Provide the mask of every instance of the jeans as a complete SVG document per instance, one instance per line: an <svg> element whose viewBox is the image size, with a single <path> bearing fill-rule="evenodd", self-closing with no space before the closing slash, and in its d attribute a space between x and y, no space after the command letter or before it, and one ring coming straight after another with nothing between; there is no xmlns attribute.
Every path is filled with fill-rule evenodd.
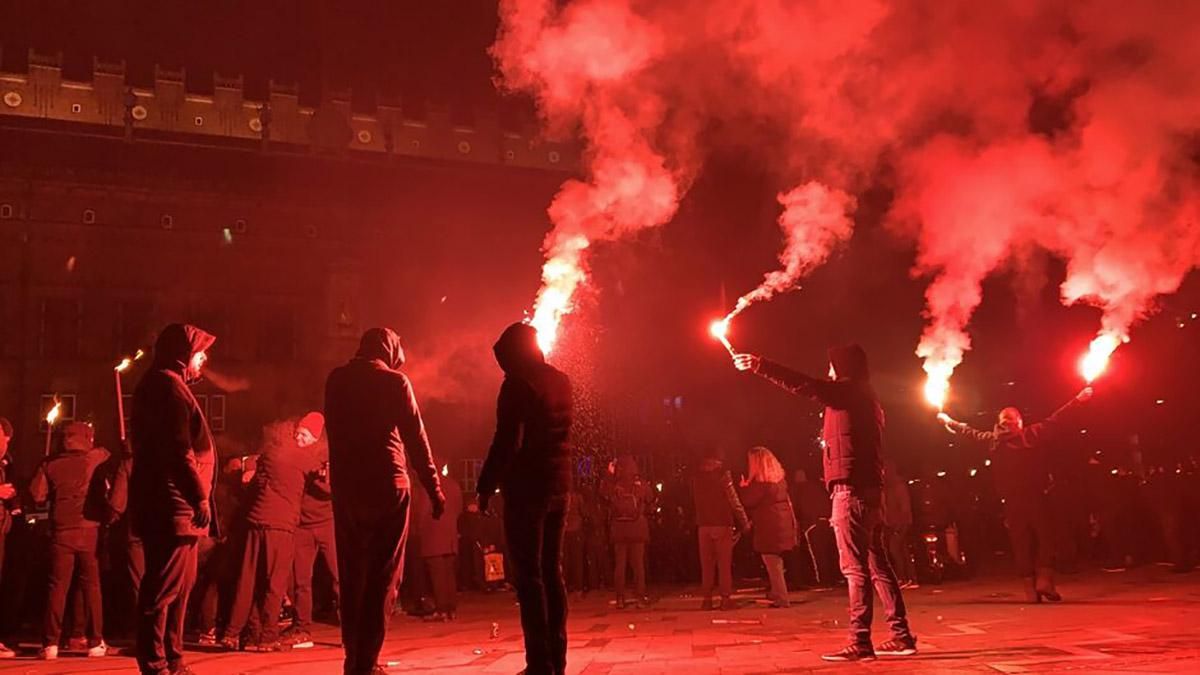
<svg viewBox="0 0 1200 675"><path fill-rule="evenodd" d="M913 639L908 623L906 610L897 579L887 553L879 489L865 489L836 484L833 489L831 522L835 532L842 572L848 581L850 626L850 641L858 647L872 647L871 628L873 617L873 591L877 591L881 598L894 639L907 642Z"/></svg>
<svg viewBox="0 0 1200 675"><path fill-rule="evenodd" d="M244 629L250 642L272 643L279 638L278 618L292 573L295 536L293 532L268 528L250 527L247 532L236 589L226 632L226 636L241 637Z"/></svg>
<svg viewBox="0 0 1200 675"><path fill-rule="evenodd" d="M698 530L699 554L701 569L701 593L703 597L711 599L713 592L714 584L718 584L721 599L729 599L733 592L732 558L734 541L732 528L727 526L700 526Z"/></svg>
<svg viewBox="0 0 1200 675"><path fill-rule="evenodd" d="M562 675L566 670L567 638L567 600L562 568L562 558L567 500L566 495L550 498L548 503L523 504L513 500L506 504L504 515L507 542L515 574L527 663L526 673L530 675Z"/></svg>
<svg viewBox="0 0 1200 675"><path fill-rule="evenodd" d="M297 617L296 626L302 629L308 629L313 620L313 580L316 561L321 555L332 578L333 591L336 605L339 583L338 566L333 523L329 523L311 527L298 527L295 534L294 571L294 586L293 603Z"/></svg>
<svg viewBox="0 0 1200 675"><path fill-rule="evenodd" d="M1054 568L1056 539L1054 535L1054 529L1045 496L1039 494L1019 499L1013 499L1006 504L1005 517L1013 551L1015 567L1020 577L1031 578L1040 570L1045 570Z"/></svg>
<svg viewBox="0 0 1200 675"><path fill-rule="evenodd" d="M74 597L76 615L81 617L80 599L86 611L88 646L97 646L103 639L103 618L98 551L98 529L77 529L55 533L51 547L48 599L45 611L43 645L59 645L68 592L75 572L79 575L79 592ZM79 630L84 627L77 623L72 628Z"/></svg>
<svg viewBox="0 0 1200 675"><path fill-rule="evenodd" d="M766 569L770 585L768 597L774 604L786 607L789 603L788 590L785 575L784 561L781 554L761 553L760 555Z"/></svg>

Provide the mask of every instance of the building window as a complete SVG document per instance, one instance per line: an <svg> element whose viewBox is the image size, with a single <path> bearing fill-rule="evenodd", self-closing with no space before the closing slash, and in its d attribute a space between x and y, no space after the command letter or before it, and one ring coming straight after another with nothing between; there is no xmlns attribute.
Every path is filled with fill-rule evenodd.
<svg viewBox="0 0 1200 675"><path fill-rule="evenodd" d="M209 425L209 428L215 433L219 433L225 431L226 427L226 394L197 394L195 397Z"/></svg>
<svg viewBox="0 0 1200 675"><path fill-rule="evenodd" d="M47 298L42 301L39 346L40 355L45 358L77 358L80 354L81 328L82 317L81 304L78 300L67 298Z"/></svg>
<svg viewBox="0 0 1200 675"><path fill-rule="evenodd" d="M465 494L472 494L476 489L480 472L484 461L480 459L467 459L462 461L462 483L461 487Z"/></svg>
<svg viewBox="0 0 1200 675"><path fill-rule="evenodd" d="M60 412L55 424L56 429L60 429L66 424L76 420L76 395L72 393L68 394L56 393L45 393L40 395L39 412L40 418L39 427L40 433L46 433L47 427L46 416L54 406L57 399L60 406Z"/></svg>

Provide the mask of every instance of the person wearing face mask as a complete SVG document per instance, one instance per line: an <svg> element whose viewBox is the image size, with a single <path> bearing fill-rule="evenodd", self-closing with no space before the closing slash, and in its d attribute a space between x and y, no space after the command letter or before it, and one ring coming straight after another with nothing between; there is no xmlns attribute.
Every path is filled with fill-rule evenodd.
<svg viewBox="0 0 1200 675"><path fill-rule="evenodd" d="M389 328L371 328L363 334L357 353L348 363L333 370L327 378L324 407L330 456L329 472L340 583L341 632L345 653L344 672L349 674L386 672L377 662L387 631L387 621L402 574L412 501L414 477L430 498L433 519L440 519L447 505L414 390L407 376L400 371L405 359L399 336Z"/></svg>
<svg viewBox="0 0 1200 675"><path fill-rule="evenodd" d="M1088 386L1048 418L1038 423L1025 426L1020 409L1006 406L1000 413L992 431L977 430L942 413L937 416L950 432L972 440L988 444L992 462L991 470L997 491L1004 503L1005 520L1010 537L1016 567L1024 582L1026 601L1033 603L1062 601L1054 580L1054 557L1055 543L1054 524L1050 511L1048 497L1052 484L1045 451L1047 441L1066 413L1075 406L1091 399L1094 390Z"/></svg>
<svg viewBox="0 0 1200 675"><path fill-rule="evenodd" d="M212 435L203 411L188 385L198 381L216 337L192 325L172 324L163 329L156 342L153 362L134 392L130 435L133 453L129 484L129 510L134 533L142 539L145 557L145 573L139 590L136 649L138 666L142 673L185 675L192 672L184 663L183 632L188 600L196 578L198 537L217 536L212 499L216 454Z"/></svg>
<svg viewBox="0 0 1200 675"><path fill-rule="evenodd" d="M315 446L324 425L323 417L317 412L295 421L286 421L269 425L264 431L264 444L247 501L246 533L236 591L222 646L260 652L279 651L290 648L291 644L280 640L277 618L292 574L296 531L300 521L302 501L308 475L319 470L320 463Z"/></svg>

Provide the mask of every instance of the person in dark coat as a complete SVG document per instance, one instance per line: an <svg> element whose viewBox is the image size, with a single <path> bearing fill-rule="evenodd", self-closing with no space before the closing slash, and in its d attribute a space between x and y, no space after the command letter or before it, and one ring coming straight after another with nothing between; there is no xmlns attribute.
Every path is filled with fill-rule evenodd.
<svg viewBox="0 0 1200 675"><path fill-rule="evenodd" d="M0 580L3 579L4 556L6 541L6 537L12 526L12 510L16 503L17 491L13 484L8 481L7 474L9 463L8 448L15 429L7 418L0 417ZM0 642L0 659L12 658L16 657L16 652Z"/></svg>
<svg viewBox="0 0 1200 675"><path fill-rule="evenodd" d="M152 366L143 376L134 392L131 431L133 461L129 481L129 507L134 533L142 539L145 555L145 574L138 593L137 662L142 673L189 673L184 661L182 638L188 601L196 576L198 537L219 535L213 516L212 496L216 453L213 439L203 412L188 386L199 379L215 337L191 325L173 324L163 329L156 342Z"/></svg>
<svg viewBox="0 0 1200 675"><path fill-rule="evenodd" d="M730 472L726 469L718 452L712 448L702 460L694 477L692 489L697 525L701 571L702 610L712 610L714 585L720 590L720 610L735 609L732 599L733 585L732 558L736 531L747 532L750 526L750 521L734 486Z"/></svg>
<svg viewBox="0 0 1200 675"><path fill-rule="evenodd" d="M790 608L789 594L786 581L783 556L797 545L795 514L788 490L785 472L773 453L765 447L755 447L750 450L748 456L749 476L742 489L741 498L753 524L753 548L761 556L771 586L768 595L772 608Z"/></svg>
<svg viewBox="0 0 1200 675"><path fill-rule="evenodd" d="M247 527L236 591L223 644L231 648L238 639L240 648L252 651L278 651L291 647L280 640L277 618L293 571L295 533L300 521L302 500L308 474L318 470L320 463L315 447L320 430L315 417L297 421L289 420L270 425L264 431L263 448L247 501L246 520Z"/></svg>
<svg viewBox="0 0 1200 675"><path fill-rule="evenodd" d="M609 467L610 475L601 483L601 493L608 505L609 523L609 535L614 549L614 585L618 610L626 607L625 593L627 569L632 568L637 606L642 607L647 603L645 552L650 536L647 514L654 500L654 493L651 485L642 479L636 460L631 456L621 456Z"/></svg>
<svg viewBox="0 0 1200 675"><path fill-rule="evenodd" d="M573 397L571 383L564 373L545 363L534 328L526 324L512 324L502 334L494 347L495 358L505 375L498 398L496 431L476 487L480 507L484 512L497 487L503 496L505 534L515 575L529 675L561 675L566 669L567 637L567 600L561 562L571 478L569 441L572 419Z"/></svg>
<svg viewBox="0 0 1200 675"><path fill-rule="evenodd" d="M940 412L939 419L951 432L972 440L988 444L992 462L991 473L1004 504L1004 511L1018 573L1023 577L1027 602L1037 603L1043 600L1057 602L1061 600L1054 581L1055 531L1047 497L1052 485L1045 449L1046 442L1065 414L1076 404L1085 402L1091 398L1093 391L1088 387L1042 422L1025 426L1019 409L1013 407L1003 408L992 431L979 431Z"/></svg>
<svg viewBox="0 0 1200 675"><path fill-rule="evenodd" d="M737 370L755 373L794 394L812 397L824 405L823 453L824 479L832 494L832 520L843 574L847 578L850 603L850 646L822 657L829 661L873 660L876 654L911 655L917 652L915 636L911 632L899 584L886 552L882 508L882 460L884 413L871 383L866 353L859 345L851 345L830 349L830 379L820 379L801 374L753 354L736 354L733 361ZM893 638L875 647L871 640L874 589L880 592Z"/></svg>
<svg viewBox="0 0 1200 675"><path fill-rule="evenodd" d="M444 473L441 483L445 499L445 509L441 518L433 519L432 503L419 492L413 498L413 518L417 551L428 579L434 602L434 612L423 618L431 622L453 621L457 616L457 579L456 568L459 549L458 522L463 510L462 490L456 480Z"/></svg>
<svg viewBox="0 0 1200 675"><path fill-rule="evenodd" d="M356 356L348 363L333 370L326 381L325 412L330 455L330 476L339 569L342 637L345 653L344 671L348 674L384 672L376 662L386 636L387 622L402 573L411 504L412 473L431 499L435 518L440 518L446 504L415 393L409 380L399 369L405 362L399 336L389 328L371 328L363 334Z"/></svg>
<svg viewBox="0 0 1200 675"><path fill-rule="evenodd" d="M97 470L111 457L107 449L94 447L94 429L84 422L73 422L64 429L63 452L49 458L40 465L30 484L31 498L39 504L49 502L50 522L52 534L48 590L41 659L57 659L68 593L77 570L81 603L86 612L88 656L105 656L109 650L103 639L103 611L99 559L99 531L103 519L103 477Z"/></svg>
<svg viewBox="0 0 1200 675"><path fill-rule="evenodd" d="M287 636L293 648L308 648L313 646L310 629L313 619L313 580L315 566L319 557L323 560L332 580L334 603L338 604L339 577L329 475L329 452L327 443L321 438L325 420L321 413L311 412L303 418L299 426L315 436L316 468L307 474L301 505L299 526L296 531L295 545L293 606L296 614L296 622Z"/></svg>

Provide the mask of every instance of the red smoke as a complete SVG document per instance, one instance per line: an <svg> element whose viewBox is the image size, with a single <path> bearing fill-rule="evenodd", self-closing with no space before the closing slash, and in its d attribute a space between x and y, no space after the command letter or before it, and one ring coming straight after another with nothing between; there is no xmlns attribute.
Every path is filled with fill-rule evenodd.
<svg viewBox="0 0 1200 675"><path fill-rule="evenodd" d="M927 300L928 325L918 348L930 373L946 379L971 345L967 329L986 277L1007 265L1013 251L1039 247L1067 261L1063 303L1085 302L1101 309L1100 333L1122 341L1160 295L1173 292L1199 262L1200 50L1196 43L1200 3L1013 0L1004 2L885 0L693 0L584 0L559 7L548 0L504 0L501 32L494 50L506 87L533 93L549 127L557 132L581 131L588 148L585 181L566 184L549 212L555 227L547 238L548 266L562 260L582 271L584 243L615 239L669 221L704 155L695 130L716 119L727 129L768 127L778 132L775 141L747 143L747 149L778 169L781 188L816 181L852 195L886 168L895 181L892 228L916 243L915 273L930 279ZM554 323L570 306L569 293L554 311ZM834 246L842 235L820 240Z"/></svg>

